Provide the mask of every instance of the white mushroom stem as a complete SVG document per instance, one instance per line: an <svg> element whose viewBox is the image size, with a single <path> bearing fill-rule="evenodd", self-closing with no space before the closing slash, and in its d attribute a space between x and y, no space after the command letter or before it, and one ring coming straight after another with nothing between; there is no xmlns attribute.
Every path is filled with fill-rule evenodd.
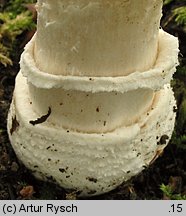
<svg viewBox="0 0 186 216"><path fill-rule="evenodd" d="M84 77L72 76L50 75L39 70L33 60L34 58L33 52L36 35L25 49L25 53L22 55L21 66L23 72L28 78L29 94L30 100L33 104L33 108L39 117L48 112L48 107L51 107L52 111L48 121L60 127L75 131L91 133L104 133L112 131L122 126L128 126L137 122L141 115L149 111L151 107L154 97L154 91L161 89L164 84L169 83L177 63L177 40L173 37L160 30L158 43L159 45L159 50L156 61L152 68L148 71L140 72L142 73L135 72L127 76L119 77ZM67 83L68 87L65 87L65 83ZM167 53L171 53L172 55L167 55Z"/></svg>
<svg viewBox="0 0 186 216"><path fill-rule="evenodd" d="M11 143L16 153L28 168L32 170L37 177L44 179L52 179L63 187L79 191L80 195L89 196L104 193L113 189L139 172L154 161L168 143L174 128L175 116L173 109L175 102L170 82L178 64L178 40L174 37L159 29L161 13L162 0L143 0L139 1L133 0L90 0L38 0L37 8L38 12L38 27L35 35L25 48L21 58L21 70L17 77L13 99L8 118L8 131Z"/></svg>
<svg viewBox="0 0 186 216"><path fill-rule="evenodd" d="M151 109L148 114L144 114L138 122L128 127L121 127L109 133L84 133L74 132L51 124L47 121L34 126L30 124L30 120L35 120L39 117L33 110L33 105L30 103L29 92L26 79L19 73L16 80L17 86L14 93L14 99L12 103L8 120L8 128L10 140L15 150L18 157L28 168L32 170L34 175L40 179L49 180L53 179L57 183L63 187L72 189L78 192L82 196L91 196L101 194L109 191L115 188L124 181L126 181L137 174L157 158L167 144L171 136L174 127L175 115L173 109L175 102L172 91L169 86L165 86L165 88L157 93Z"/></svg>
<svg viewBox="0 0 186 216"><path fill-rule="evenodd" d="M157 56L158 44L158 38L159 26L161 15L162 0L142 0L138 1L134 0L69 0L55 0L55 4L53 0L39 0L37 8L38 12L38 27L34 50L35 60L38 68L46 73L61 75L94 76L122 76L127 75L135 71L144 71L150 69L155 62Z"/></svg>
<svg viewBox="0 0 186 216"><path fill-rule="evenodd" d="M90 76L89 82L94 82L94 76L105 77L123 76L135 71L142 71L152 68L156 60L158 48L159 25L161 14L162 0L151 1L143 0L137 5L136 0L126 1L100 0L56 1L55 3L51 0L39 0L37 5L38 15L38 26L35 38L33 52L36 65L42 72L46 73L59 75ZM49 106L53 109L49 120L54 123L65 128L82 132L97 133L108 132L124 125L127 126L136 122L142 114L149 110L153 100L154 94L153 90L148 88L142 88L123 93L109 89L94 94L90 91L86 92L72 90L69 92L62 89L43 89L42 84L39 88L35 87L35 82L29 83L30 97L35 111L39 116L47 112Z"/></svg>

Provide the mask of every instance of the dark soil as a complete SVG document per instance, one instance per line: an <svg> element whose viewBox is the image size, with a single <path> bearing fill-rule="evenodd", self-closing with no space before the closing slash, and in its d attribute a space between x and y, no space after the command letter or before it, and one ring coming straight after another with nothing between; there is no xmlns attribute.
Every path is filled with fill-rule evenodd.
<svg viewBox="0 0 186 216"><path fill-rule="evenodd" d="M16 54L14 60L14 66L5 68L0 64L0 199L75 199L77 198L75 193L67 191L51 183L42 182L35 179L24 165L19 162L11 146L7 135L6 124L7 115L13 92L15 81L15 77L19 69L19 59L22 48L19 47L15 50ZM163 183L166 185L171 184L172 180L174 183L174 193L186 194L186 144L178 145L176 140L181 136L186 133L185 123L180 130L178 120L180 115L179 111L183 98L180 92L181 85L184 89L186 85L186 78L178 73L175 76L175 81L174 88L178 103L178 110L177 121L174 138L165 150L163 156L157 159L156 162L137 176L120 186L115 190L107 194L91 198L92 199L150 199L148 200L157 199L165 199L165 197L160 189L160 185ZM162 22L162 26L169 32L179 37L180 43L180 49L182 54L180 60L183 68L186 63L186 35L181 26L178 26L172 21L165 25L170 16L170 12L171 8L177 5L172 5L164 8L164 16ZM19 41L24 41L25 33L18 38Z"/></svg>

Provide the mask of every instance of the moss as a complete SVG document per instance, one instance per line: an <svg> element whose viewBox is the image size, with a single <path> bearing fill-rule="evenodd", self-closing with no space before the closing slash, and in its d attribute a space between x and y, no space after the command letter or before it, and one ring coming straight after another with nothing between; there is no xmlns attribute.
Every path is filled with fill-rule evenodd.
<svg viewBox="0 0 186 216"><path fill-rule="evenodd" d="M12 52L16 42L17 37L23 33L24 31L34 29L35 25L33 21L31 12L28 11L24 5L26 3L34 2L30 0L29 1L23 0L11 0L13 1L8 1L5 5L2 12L0 14L0 63L4 65L4 66L11 65L12 63L12 57L11 52Z"/></svg>
<svg viewBox="0 0 186 216"><path fill-rule="evenodd" d="M164 5L165 7L169 7L170 5L171 8L171 14L168 20L167 21L169 22L174 21L179 27L179 25L184 26L186 26L186 8L185 4L183 0L164 0ZM176 7L174 6L175 4L176 6ZM173 4L173 7L171 7L172 6Z"/></svg>
<svg viewBox="0 0 186 216"><path fill-rule="evenodd" d="M0 63L4 65L6 67L8 65L12 65L12 61L9 57L9 49L0 42Z"/></svg>
<svg viewBox="0 0 186 216"><path fill-rule="evenodd" d="M28 29L28 30L32 28L33 26L32 17L31 17L29 12L27 10L26 12L22 12L22 13L17 15L14 17L13 13L9 13L9 12L1 14L0 15L0 19L3 23L1 26L1 34L10 38L14 40L17 35L21 34L24 30Z"/></svg>
<svg viewBox="0 0 186 216"><path fill-rule="evenodd" d="M175 0L164 0L164 5L167 5L173 2Z"/></svg>
<svg viewBox="0 0 186 216"><path fill-rule="evenodd" d="M173 10L173 13L175 17L175 21L176 21L178 25L184 25L185 27L186 23L186 6L183 6L179 7Z"/></svg>
<svg viewBox="0 0 186 216"><path fill-rule="evenodd" d="M186 97L184 97L183 101L181 103L180 108L179 106L178 116L177 120L179 124L177 125L177 129L180 133L181 134L185 134L186 132Z"/></svg>
<svg viewBox="0 0 186 216"><path fill-rule="evenodd" d="M166 199L175 200L186 200L186 195L176 194L174 192L171 186L170 185L166 185L162 184L160 187L160 188L163 193L164 197L168 198Z"/></svg>
<svg viewBox="0 0 186 216"><path fill-rule="evenodd" d="M177 145L179 148L186 149L186 78L185 80L186 74L186 68L181 62L181 64L178 68L173 81L172 84L177 102L177 106L178 108L177 113L177 117L176 122L175 129L173 134L171 143Z"/></svg>
<svg viewBox="0 0 186 216"><path fill-rule="evenodd" d="M7 1L8 3L6 5L6 6L5 10L10 12L11 11L15 16L22 13L24 11L26 11L25 5L28 4L32 4L36 2L36 0L11 0Z"/></svg>

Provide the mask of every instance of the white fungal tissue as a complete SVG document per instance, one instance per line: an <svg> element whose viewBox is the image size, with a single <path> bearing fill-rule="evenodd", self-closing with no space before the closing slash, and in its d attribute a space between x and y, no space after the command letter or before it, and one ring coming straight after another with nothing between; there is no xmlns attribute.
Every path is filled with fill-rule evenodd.
<svg viewBox="0 0 186 216"><path fill-rule="evenodd" d="M8 117L8 132L11 143L18 157L33 173L37 177L41 179L54 182L67 189L73 189L80 196L90 196L102 194L112 190L125 181L136 175L146 167L153 163L163 151L171 137L174 128L176 104L170 82L178 64L178 39L159 29L162 10L162 0L119 0L115 1L109 0L55 0L38 0L37 7L38 14L37 31L32 39L26 46L20 61L20 71L17 76L14 93Z"/></svg>

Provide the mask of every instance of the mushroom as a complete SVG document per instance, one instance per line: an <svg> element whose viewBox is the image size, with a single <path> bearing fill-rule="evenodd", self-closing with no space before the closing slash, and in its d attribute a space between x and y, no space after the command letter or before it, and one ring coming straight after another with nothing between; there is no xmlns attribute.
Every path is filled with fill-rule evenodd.
<svg viewBox="0 0 186 216"><path fill-rule="evenodd" d="M68 189L74 189L81 196L92 196L108 192L140 172L146 167L153 163L168 143L174 128L175 116L173 109L176 105L170 83L178 61L178 39L159 29L162 7L162 0L127 0L109 1L99 0L56 0L54 4L53 0L38 0L37 6L38 16L37 32L26 46L21 58L20 64L21 70L17 76L13 98L8 117L8 132L11 143L18 157L33 173L38 178L54 181L61 186Z"/></svg>

